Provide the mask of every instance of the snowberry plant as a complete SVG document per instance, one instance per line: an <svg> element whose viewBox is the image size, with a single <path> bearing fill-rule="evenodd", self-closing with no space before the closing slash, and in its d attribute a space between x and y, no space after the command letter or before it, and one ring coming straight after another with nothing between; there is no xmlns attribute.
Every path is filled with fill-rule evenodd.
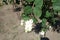
<svg viewBox="0 0 60 40"><path fill-rule="evenodd" d="M24 12L22 16L23 19L26 20L32 19L34 23L40 23L41 19L42 20L41 24L42 22L42 30L40 30L45 32L48 28L46 24L47 21L52 15L53 17L50 19L54 18L53 14L53 13L49 11L52 11L48 8L53 5L51 5L51 0L24 0L23 7L24 5ZM50 5L49 6L49 4L50 4ZM51 7L51 9L52 9L52 8ZM27 26L28 26L28 25L27 24Z"/></svg>
<svg viewBox="0 0 60 40"><path fill-rule="evenodd" d="M48 22L49 24L47 25L54 25L55 23L55 19L56 21L55 16L55 12L60 10L59 6L60 7L59 1L60 3L60 0L56 1L58 0L24 0L23 7L24 5L24 12L22 16L23 19L26 20L33 19L33 22L36 23L38 22L39 24L42 19L41 25L42 23L42 29L40 30L46 32L48 28L49 27L45 24Z"/></svg>
<svg viewBox="0 0 60 40"><path fill-rule="evenodd" d="M33 23L31 23L33 21L35 23L39 22L40 19L39 18L41 16L42 13L42 10L41 9L43 9L41 8L43 4L43 0L24 0L23 6L24 6L24 13L22 14L22 17L24 20L33 20L28 23L28 24L26 24L26 26L25 26L25 30L30 30L31 31L33 27L32 27ZM26 22L27 23L27 22ZM29 26L30 25L30 26ZM27 32L27 31L26 31Z"/></svg>

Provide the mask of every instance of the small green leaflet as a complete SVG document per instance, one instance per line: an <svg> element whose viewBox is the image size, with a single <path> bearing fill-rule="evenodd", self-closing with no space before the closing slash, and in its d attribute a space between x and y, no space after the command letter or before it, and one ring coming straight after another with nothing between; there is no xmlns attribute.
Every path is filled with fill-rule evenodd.
<svg viewBox="0 0 60 40"><path fill-rule="evenodd" d="M51 13L47 11L45 17L47 18L51 17Z"/></svg>
<svg viewBox="0 0 60 40"><path fill-rule="evenodd" d="M33 18L33 22L36 23L37 21L37 19Z"/></svg>
<svg viewBox="0 0 60 40"><path fill-rule="evenodd" d="M45 32L47 31L47 26L46 25L47 19L43 18L42 21L42 31L46 31Z"/></svg>
<svg viewBox="0 0 60 40"><path fill-rule="evenodd" d="M43 28L47 26L46 25L47 19L43 18L42 21L42 26Z"/></svg>
<svg viewBox="0 0 60 40"><path fill-rule="evenodd" d="M32 13L32 7L30 6L26 6L25 8L24 6L24 11L25 15Z"/></svg>
<svg viewBox="0 0 60 40"><path fill-rule="evenodd" d="M42 12L41 11L39 8L35 7L34 7L33 11L34 15L37 15L35 16L40 17Z"/></svg>
<svg viewBox="0 0 60 40"><path fill-rule="evenodd" d="M25 15L21 17L23 18L22 19L26 20L25 21L30 19L30 17Z"/></svg>

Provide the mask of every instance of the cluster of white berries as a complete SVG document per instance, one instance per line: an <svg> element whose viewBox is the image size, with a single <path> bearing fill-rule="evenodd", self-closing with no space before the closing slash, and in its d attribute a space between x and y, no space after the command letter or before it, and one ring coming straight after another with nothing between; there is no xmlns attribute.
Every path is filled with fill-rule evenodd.
<svg viewBox="0 0 60 40"><path fill-rule="evenodd" d="M32 28L33 24L33 19L30 19L26 21L22 20L21 21L21 25L23 25L25 21L25 26L24 24L25 28L25 32L29 32L32 31L33 26Z"/></svg>
<svg viewBox="0 0 60 40"><path fill-rule="evenodd" d="M31 18L29 21L28 19L25 23L25 32L30 32L31 31L33 27L32 28L33 24L33 20Z"/></svg>

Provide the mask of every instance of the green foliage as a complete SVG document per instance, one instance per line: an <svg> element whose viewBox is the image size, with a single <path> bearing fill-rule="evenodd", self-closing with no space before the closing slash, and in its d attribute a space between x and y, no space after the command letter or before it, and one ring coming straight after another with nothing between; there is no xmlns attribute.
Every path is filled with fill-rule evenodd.
<svg viewBox="0 0 60 40"><path fill-rule="evenodd" d="M57 11L60 11L60 0L52 0L53 4L53 9Z"/></svg>
<svg viewBox="0 0 60 40"><path fill-rule="evenodd" d="M36 23L37 23L37 21L34 17L33 19L33 22Z"/></svg>
<svg viewBox="0 0 60 40"><path fill-rule="evenodd" d="M25 21L31 19L29 17L25 16L23 17L22 17Z"/></svg>
<svg viewBox="0 0 60 40"><path fill-rule="evenodd" d="M28 15L26 14L29 14L33 13L37 18L41 17L42 13L42 9L41 11L43 4L43 0L24 0L28 2L24 8L24 12L25 14L23 14L27 16L23 16L26 18L23 19L29 19ZM50 17L54 15L53 14L47 11L46 12L45 17L47 18L43 18L42 21L42 29L43 31L47 31L48 27L47 27L46 23L48 19L45 19ZM32 3L36 6L32 6L30 5L28 6L27 4L31 2L34 1L34 3ZM32 18L34 21L34 23L37 23L38 19L37 21L36 18L32 17ZM32 7L33 7L33 8L32 9ZM52 20L52 19L51 18L51 20ZM53 21L54 21L54 20L53 19Z"/></svg>
<svg viewBox="0 0 60 40"><path fill-rule="evenodd" d="M37 7L34 7L33 11L34 15L37 15L35 16L39 18L40 17L42 12L40 11L42 10Z"/></svg>
<svg viewBox="0 0 60 40"><path fill-rule="evenodd" d="M46 32L48 28L46 24L47 20L48 19L43 18L42 21L42 29L45 33Z"/></svg>
<svg viewBox="0 0 60 40"><path fill-rule="evenodd" d="M25 15L24 13L22 16L22 19L26 20L25 21L30 19L30 17Z"/></svg>
<svg viewBox="0 0 60 40"><path fill-rule="evenodd" d="M46 27L46 25L47 19L43 18L42 21L42 27Z"/></svg>
<svg viewBox="0 0 60 40"><path fill-rule="evenodd" d="M32 7L30 6L26 6L25 8L24 6L24 11L25 15L32 13Z"/></svg>
<svg viewBox="0 0 60 40"><path fill-rule="evenodd" d="M43 0L35 0L34 3L36 7L41 8L43 4Z"/></svg>
<svg viewBox="0 0 60 40"><path fill-rule="evenodd" d="M51 13L47 11L45 17L47 18L51 17Z"/></svg>

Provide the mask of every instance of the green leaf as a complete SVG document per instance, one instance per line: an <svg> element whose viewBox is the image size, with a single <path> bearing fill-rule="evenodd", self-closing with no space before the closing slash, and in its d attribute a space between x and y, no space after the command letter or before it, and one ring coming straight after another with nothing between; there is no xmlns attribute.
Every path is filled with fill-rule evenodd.
<svg viewBox="0 0 60 40"><path fill-rule="evenodd" d="M30 17L25 15L22 15L22 19L26 20L25 21L30 19Z"/></svg>
<svg viewBox="0 0 60 40"><path fill-rule="evenodd" d="M33 0L26 0L24 1L31 2L35 0Z"/></svg>
<svg viewBox="0 0 60 40"><path fill-rule="evenodd" d="M25 8L24 6L24 11L25 15L32 13L32 7L28 6L26 6Z"/></svg>
<svg viewBox="0 0 60 40"><path fill-rule="evenodd" d="M51 13L47 11L45 17L47 18L51 17Z"/></svg>
<svg viewBox="0 0 60 40"><path fill-rule="evenodd" d="M45 31L46 32L48 28L46 24L47 20L48 19L43 18L42 21L42 31Z"/></svg>
<svg viewBox="0 0 60 40"><path fill-rule="evenodd" d="M43 0L35 0L34 3L37 7L41 8L43 4Z"/></svg>
<svg viewBox="0 0 60 40"><path fill-rule="evenodd" d="M40 17L42 12L41 11L39 8L35 7L34 7L33 11L34 15L37 15L35 16Z"/></svg>
<svg viewBox="0 0 60 40"><path fill-rule="evenodd" d="M60 0L52 0L53 4L53 9L57 11L60 11Z"/></svg>
<svg viewBox="0 0 60 40"><path fill-rule="evenodd" d="M47 26L46 25L47 19L43 18L42 21L42 26L43 28Z"/></svg>
<svg viewBox="0 0 60 40"><path fill-rule="evenodd" d="M36 23L37 23L37 21L34 17L33 19L33 22Z"/></svg>

